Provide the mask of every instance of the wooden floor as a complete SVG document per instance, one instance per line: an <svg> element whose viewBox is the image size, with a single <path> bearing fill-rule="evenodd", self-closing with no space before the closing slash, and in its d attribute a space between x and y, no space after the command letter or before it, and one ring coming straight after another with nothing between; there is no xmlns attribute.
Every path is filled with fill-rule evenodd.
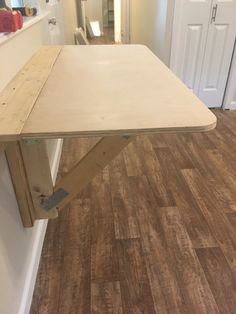
<svg viewBox="0 0 236 314"><path fill-rule="evenodd" d="M95 37L91 39L89 39L89 43L92 45L100 45L115 44L114 39L114 27L104 27L103 33L104 31L104 36L99 37Z"/></svg>
<svg viewBox="0 0 236 314"><path fill-rule="evenodd" d="M72 202L70 207L62 212L57 220L49 222L36 284L31 313L50 314L54 313L67 314L77 313L86 314L92 313L96 314L183 313L236 313L236 116L236 112L215 111L219 120L217 129L211 132L202 134L191 134L143 136L138 137ZM82 140L65 140L60 172L62 176L98 139Z"/></svg>

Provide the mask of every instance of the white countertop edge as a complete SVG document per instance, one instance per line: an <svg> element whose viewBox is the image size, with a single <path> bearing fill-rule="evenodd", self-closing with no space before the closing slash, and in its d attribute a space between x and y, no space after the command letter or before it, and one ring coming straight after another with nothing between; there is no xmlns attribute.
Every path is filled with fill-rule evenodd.
<svg viewBox="0 0 236 314"><path fill-rule="evenodd" d="M50 14L50 11L45 11L40 13L36 16L27 18L24 19L24 23L22 29L19 30L15 32L9 33L0 33L0 46L5 43L9 40L15 37L23 32L35 24L39 22L45 18Z"/></svg>

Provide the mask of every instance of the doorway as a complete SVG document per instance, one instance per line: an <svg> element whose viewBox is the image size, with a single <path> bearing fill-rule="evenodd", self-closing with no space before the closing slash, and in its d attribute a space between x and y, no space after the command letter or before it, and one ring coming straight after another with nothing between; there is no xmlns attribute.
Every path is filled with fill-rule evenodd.
<svg viewBox="0 0 236 314"><path fill-rule="evenodd" d="M87 31L87 38L91 37L88 31L88 21L93 31L92 37L98 37L92 40L95 41L99 41L99 37L104 37L103 39L111 41L117 44L125 43L129 43L129 26L130 20L129 16L130 0L90 0L88 1L82 1L83 28Z"/></svg>

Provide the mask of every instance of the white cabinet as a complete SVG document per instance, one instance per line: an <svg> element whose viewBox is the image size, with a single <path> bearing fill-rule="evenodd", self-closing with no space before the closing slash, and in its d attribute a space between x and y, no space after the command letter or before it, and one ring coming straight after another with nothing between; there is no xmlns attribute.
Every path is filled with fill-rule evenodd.
<svg viewBox="0 0 236 314"><path fill-rule="evenodd" d="M170 67L195 94L209 107L221 107L222 105L232 57L236 33L236 0L176 0L174 19Z"/></svg>

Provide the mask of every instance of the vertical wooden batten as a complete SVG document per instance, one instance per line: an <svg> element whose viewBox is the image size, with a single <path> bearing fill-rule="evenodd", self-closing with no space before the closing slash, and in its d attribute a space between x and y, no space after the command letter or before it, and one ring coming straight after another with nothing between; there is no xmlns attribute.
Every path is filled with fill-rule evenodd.
<svg viewBox="0 0 236 314"><path fill-rule="evenodd" d="M53 192L53 185L48 155L47 152L46 142L43 140L24 140L20 142L21 150L29 185L34 206L35 219L45 219L56 218L58 215L56 208L53 208L49 211L44 210L41 205L44 199L50 196Z"/></svg>
<svg viewBox="0 0 236 314"><path fill-rule="evenodd" d="M23 128L25 123L28 118L41 91L51 72L52 68L58 57L62 48L59 46L51 47L43 46L31 59L0 94L0 140L7 141L17 140Z"/></svg>
<svg viewBox="0 0 236 314"><path fill-rule="evenodd" d="M24 227L33 227L35 218L34 209L33 203L29 186L26 173L23 159L19 142L12 142L8 144L6 151L6 156L9 167L10 172L14 188L22 221Z"/></svg>

